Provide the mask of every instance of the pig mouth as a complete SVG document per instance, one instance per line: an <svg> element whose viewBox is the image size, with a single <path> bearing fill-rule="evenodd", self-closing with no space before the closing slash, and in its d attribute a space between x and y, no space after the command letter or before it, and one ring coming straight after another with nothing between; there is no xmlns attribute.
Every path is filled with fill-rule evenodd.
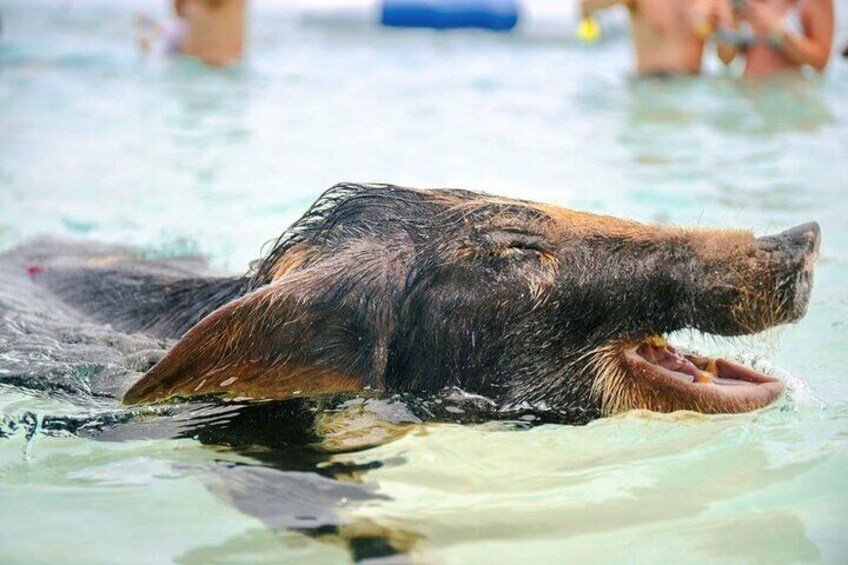
<svg viewBox="0 0 848 565"><path fill-rule="evenodd" d="M629 397L631 408L640 407L662 412L689 410L705 413L735 413L753 411L767 406L779 398L786 388L782 381L730 360L719 358L711 358L679 350L660 337L652 337L638 343L626 346L623 352L625 371L631 378L627 379L631 390L623 397Z"/></svg>
<svg viewBox="0 0 848 565"><path fill-rule="evenodd" d="M600 401L602 412L609 414L635 409L644 409L660 412L686 410L704 413L737 413L758 410L775 402L784 393L785 385L782 381L728 359L711 358L679 350L654 333L628 337L598 349L590 365L596 371L592 390ZM734 275L745 279L740 286L739 298L726 316L697 320L688 328L720 335L750 335L777 325L798 321L804 316L809 305L813 279L813 268L821 244L821 231L818 223L810 222L774 235L757 238L753 254L747 256L746 265L760 265L759 270L734 270ZM702 304L701 308L708 311L715 304Z"/></svg>

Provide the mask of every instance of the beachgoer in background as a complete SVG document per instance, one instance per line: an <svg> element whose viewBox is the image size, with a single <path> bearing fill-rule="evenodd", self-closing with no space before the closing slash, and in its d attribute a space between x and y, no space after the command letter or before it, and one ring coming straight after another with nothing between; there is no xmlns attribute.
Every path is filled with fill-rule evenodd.
<svg viewBox="0 0 848 565"><path fill-rule="evenodd" d="M140 48L146 52L153 51L165 54L183 54L195 57L205 63L214 66L221 66L237 63L243 56L246 28L246 8L247 0L173 0L173 9L178 20L164 24L159 24L142 15L136 15L135 22L139 32L137 40Z"/></svg>
<svg viewBox="0 0 848 565"><path fill-rule="evenodd" d="M195 56L206 64L219 66L237 63L243 56L246 31L246 8L247 0L186 0L186 19L188 26L186 39L183 48L183 54Z"/></svg>
<svg viewBox="0 0 848 565"><path fill-rule="evenodd" d="M761 76L790 71L798 71L806 64L820 71L824 70L830 56L834 31L834 13L832 0L733 0L733 20L718 29L719 46L718 53L724 64L729 64L740 51L745 55L744 77Z"/></svg>
<svg viewBox="0 0 848 565"><path fill-rule="evenodd" d="M711 22L707 21L707 16L715 12L713 5L723 0L580 0L584 18L590 18L593 12L618 5L625 6L629 11L631 23L631 33L636 55L637 71L639 75L657 75L696 74L700 73L705 40L712 31Z"/></svg>

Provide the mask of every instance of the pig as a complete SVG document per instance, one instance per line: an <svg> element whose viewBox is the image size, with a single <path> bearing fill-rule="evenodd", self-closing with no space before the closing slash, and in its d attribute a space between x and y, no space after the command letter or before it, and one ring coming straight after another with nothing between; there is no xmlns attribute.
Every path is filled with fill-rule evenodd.
<svg viewBox="0 0 848 565"><path fill-rule="evenodd" d="M767 407L784 393L784 382L731 360L710 358L677 348L666 340L669 333L689 328L719 336L749 335L803 318L808 307L821 235L814 221L771 236L755 237L750 231L683 228L640 223L545 204L454 189L426 190L383 184L342 183L327 190L304 215L274 241L269 252L242 277L148 280L142 285L103 278L102 291L81 300L96 317L124 329L180 338L170 351L124 394L127 405L200 397L276 400L336 393L433 393L451 386L488 399L499 409L526 407L561 414L565 420L583 421L635 409L666 412L739 413Z"/></svg>

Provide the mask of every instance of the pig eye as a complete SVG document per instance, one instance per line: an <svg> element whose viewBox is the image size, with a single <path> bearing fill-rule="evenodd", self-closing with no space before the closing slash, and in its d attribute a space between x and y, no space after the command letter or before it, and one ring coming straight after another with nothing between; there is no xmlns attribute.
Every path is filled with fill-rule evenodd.
<svg viewBox="0 0 848 565"><path fill-rule="evenodd" d="M543 237L533 234L504 230L493 231L486 234L486 239L493 245L497 247L511 249L519 251L546 252L550 249Z"/></svg>
<svg viewBox="0 0 848 565"><path fill-rule="evenodd" d="M465 251L469 255L481 257L502 257L519 258L523 257L532 258L553 259L553 248L542 235L507 229L499 229L481 233L472 246L465 247Z"/></svg>

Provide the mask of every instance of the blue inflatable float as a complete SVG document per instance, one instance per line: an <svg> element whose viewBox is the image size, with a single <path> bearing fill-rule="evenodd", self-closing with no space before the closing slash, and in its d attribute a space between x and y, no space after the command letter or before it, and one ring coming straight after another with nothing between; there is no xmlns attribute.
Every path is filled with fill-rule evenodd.
<svg viewBox="0 0 848 565"><path fill-rule="evenodd" d="M517 25L519 17L518 0L382 0L381 21L382 25L393 27L445 29L477 28L495 31L510 31Z"/></svg>
<svg viewBox="0 0 848 565"><path fill-rule="evenodd" d="M537 37L564 38L574 38L577 26L580 20L580 0L287 0L280 8L302 23L354 28L390 27L395 28L421 28L443 30L460 29L478 29L499 32L507 32ZM627 30L627 15L625 10L611 10L600 15L605 34L614 28Z"/></svg>

